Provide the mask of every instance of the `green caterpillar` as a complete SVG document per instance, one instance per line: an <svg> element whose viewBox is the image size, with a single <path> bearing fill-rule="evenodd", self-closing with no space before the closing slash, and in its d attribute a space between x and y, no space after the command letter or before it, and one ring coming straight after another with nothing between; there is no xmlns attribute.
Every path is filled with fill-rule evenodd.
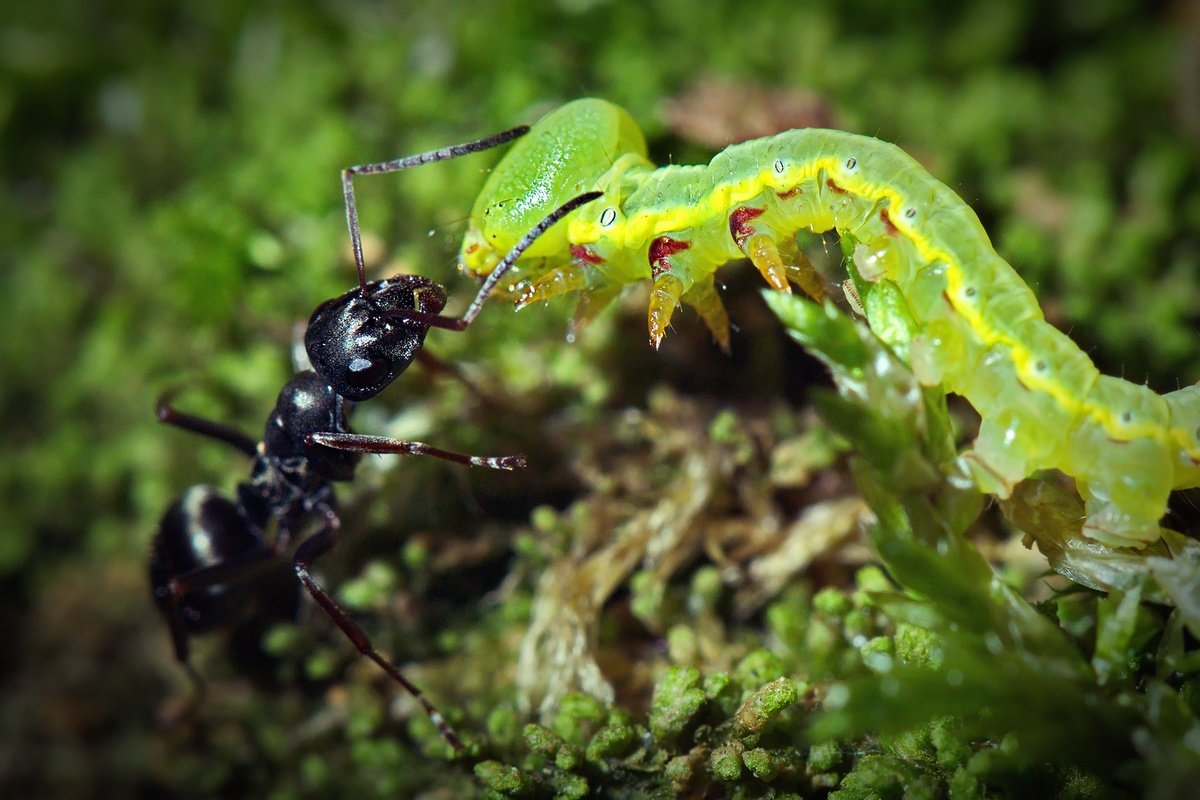
<svg viewBox="0 0 1200 800"><path fill-rule="evenodd" d="M773 288L790 292L789 281L819 299L824 284L793 244L797 230L836 231L857 241L853 259L864 279L893 282L907 302L918 331L908 343L908 357L920 382L964 396L982 416L979 437L962 459L981 490L1006 498L1017 483L1039 469L1054 468L1074 477L1086 504L1085 534L1111 546L1140 546L1156 540L1171 490L1200 486L1200 385L1160 395L1146 387L1102 374L1068 337L1046 322L1033 292L994 250L973 209L898 147L869 137L833 130L801 129L727 147L707 165L656 167L648 161L643 136L627 112L601 99L582 99L561 107L538 122L498 165L476 201L460 258L466 270L487 275L517 239L549 210L585 190L602 190L603 198L574 213L530 248L520 263L537 277L525 283L518 306L578 291L584 316L593 314L629 283L652 280L648 322L651 344L657 348L679 301L695 308L722 346L729 347L728 319L714 285L714 270L732 260L749 258Z"/></svg>

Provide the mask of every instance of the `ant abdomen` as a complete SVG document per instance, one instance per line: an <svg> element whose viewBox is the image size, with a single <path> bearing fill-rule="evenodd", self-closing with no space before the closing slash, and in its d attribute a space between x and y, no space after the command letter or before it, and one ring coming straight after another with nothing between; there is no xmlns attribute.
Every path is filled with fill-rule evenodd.
<svg viewBox="0 0 1200 800"><path fill-rule="evenodd" d="M261 546L260 540L248 527L237 504L207 484L192 487L165 511L151 545L149 573L155 601L164 614L171 615L173 609L188 633L199 633L228 626L242 619L248 603L250 585L242 581L218 583L173 596L171 581L199 570L242 560L254 554Z"/></svg>

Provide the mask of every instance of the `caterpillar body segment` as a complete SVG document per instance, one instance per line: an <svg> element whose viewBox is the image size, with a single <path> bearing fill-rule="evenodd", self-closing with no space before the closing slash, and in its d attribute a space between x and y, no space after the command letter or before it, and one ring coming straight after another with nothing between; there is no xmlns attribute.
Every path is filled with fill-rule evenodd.
<svg viewBox="0 0 1200 800"><path fill-rule="evenodd" d="M915 326L903 349L921 383L964 396L982 416L979 437L961 460L982 490L1007 498L1016 484L1037 470L1054 468L1074 477L1086 504L1085 534L1111 546L1141 546L1158 538L1169 491L1200 485L1200 387L1192 386L1162 396L1143 386L1100 374L1089 358L1065 335L1046 322L1032 290L996 252L972 208L900 148L867 136L807 128L730 146L705 165L654 168L628 113L602 100L590 99L567 104L543 119L501 162L477 199L462 254L464 268L480 275L490 273L514 236L563 199L593 188L604 196L569 216L556 237L548 236L526 255L518 306L577 292L588 315L613 297L623 284L651 281L648 326L651 344L658 346L680 301L696 309L722 347L729 347L729 323L712 277L728 261L749 258L771 287L786 292L794 284L816 299L826 291L823 280L795 249L795 233L835 231L855 242L853 264L867 284L893 284L906 302Z"/></svg>

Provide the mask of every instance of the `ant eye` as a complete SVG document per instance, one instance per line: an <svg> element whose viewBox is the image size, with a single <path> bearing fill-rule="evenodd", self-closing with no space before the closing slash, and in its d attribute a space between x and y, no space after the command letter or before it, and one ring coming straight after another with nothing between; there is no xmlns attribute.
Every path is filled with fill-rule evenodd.
<svg viewBox="0 0 1200 800"><path fill-rule="evenodd" d="M375 360L359 357L351 360L347 367L345 378L347 386L356 389L365 390L376 386L384 380L390 372L391 366L389 360Z"/></svg>

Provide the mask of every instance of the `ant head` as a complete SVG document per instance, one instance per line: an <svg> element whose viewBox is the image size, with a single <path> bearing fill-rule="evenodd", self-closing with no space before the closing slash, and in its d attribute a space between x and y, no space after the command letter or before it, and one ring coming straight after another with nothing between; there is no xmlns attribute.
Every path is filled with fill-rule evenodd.
<svg viewBox="0 0 1200 800"><path fill-rule="evenodd" d="M340 395L352 401L366 400L378 394L409 366L422 346L430 324L426 318L438 315L446 301L445 290L425 277L398 275L390 279L372 282L323 303L312 314L305 335L305 346L314 370Z"/></svg>

